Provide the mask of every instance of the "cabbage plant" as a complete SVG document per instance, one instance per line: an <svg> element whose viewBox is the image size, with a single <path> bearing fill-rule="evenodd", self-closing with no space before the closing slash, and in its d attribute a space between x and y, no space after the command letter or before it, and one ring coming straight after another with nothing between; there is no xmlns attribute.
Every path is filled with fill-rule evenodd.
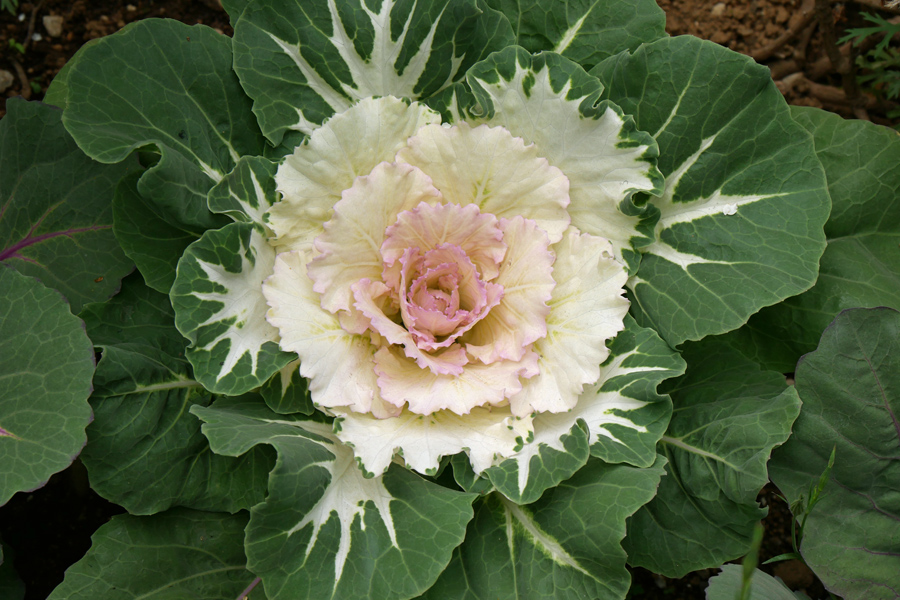
<svg viewBox="0 0 900 600"><path fill-rule="evenodd" d="M37 487L80 453L95 491L130 512L106 525L51 598L175 597L208 598L624 598L630 586L626 563L676 577L742 556L764 511L756 503L772 450L787 441L802 401L784 377L828 324L812 324L803 337L782 331L791 297L815 297L834 191L827 152L816 137L830 126L821 115L789 110L763 66L709 42L665 36L663 11L647 0L529 4L490 0L225 0L235 37L166 20L143 20L82 48L51 85L46 106L13 101L0 129L4 307L4 365L14 376L0 386L2 498ZM849 306L897 305L896 281L813 312L829 320ZM34 411L25 410L38 384L56 396ZM42 439L46 452L21 452L32 434ZM760 336L782 337L777 356ZM864 149L874 133L854 131ZM91 344L101 357L91 371Z"/></svg>

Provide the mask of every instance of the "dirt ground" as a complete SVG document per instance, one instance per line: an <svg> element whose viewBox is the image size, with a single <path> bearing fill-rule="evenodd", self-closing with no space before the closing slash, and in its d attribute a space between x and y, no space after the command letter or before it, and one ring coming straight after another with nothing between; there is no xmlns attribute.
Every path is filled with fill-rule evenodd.
<svg viewBox="0 0 900 600"><path fill-rule="evenodd" d="M884 99L881 90L858 87L852 69L855 50L848 44L838 47L834 42L850 27L864 26L859 13L879 5L881 0L855 0L851 2L829 2L827 14L815 12L816 0L657 0L667 14L667 30L671 35L692 34L749 55L770 68L777 85L790 103L825 108L851 118L863 118L891 126L899 122L891 115L900 105ZM6 98L20 96L39 101L53 78L73 53L86 41L115 32L129 22L150 17L171 17L189 24L202 23L231 36L228 18L216 0L129 0L41 0L37 2L22 2L16 15L0 12L0 117L5 113ZM15 567L27 586L26 600L42 600L61 580L66 567L79 559L90 545L89 534L121 509L98 498L88 486L83 470L78 464L53 478L47 487L29 494L18 494L0 510L0 537L16 552ZM637 600L702 600L707 579L716 573L715 569L696 572L676 580L655 575L643 569L632 569L634 581L630 598ZM771 484L759 496L760 505L769 507L760 561L791 551L790 536L791 514ZM803 589L814 599L827 598L827 594L809 570L797 560L761 567L768 572L782 577L793 589ZM883 17L897 19L900 12L881 11Z"/></svg>

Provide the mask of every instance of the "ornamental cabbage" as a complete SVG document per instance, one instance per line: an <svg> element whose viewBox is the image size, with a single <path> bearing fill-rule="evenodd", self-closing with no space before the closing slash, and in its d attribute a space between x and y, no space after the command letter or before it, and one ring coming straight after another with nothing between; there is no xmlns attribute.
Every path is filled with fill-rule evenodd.
<svg viewBox="0 0 900 600"><path fill-rule="evenodd" d="M214 542L199 530L217 519L175 507L217 512L243 545L228 548L230 587L208 591L209 597L234 597L259 577L270 599L320 598L625 597L630 582L625 560L669 574L738 557L749 547L768 453L788 436L800 403L778 374L759 389L756 375L719 381L703 360L744 364L703 340L736 329L762 308L809 288L816 278L829 205L824 176L809 135L794 121L764 68L711 43L665 36L663 13L649 0L564 3L565 11L495 0L222 0L233 19L234 37L158 19L137 23L82 50L55 82L48 99L64 108L62 123L82 151L99 163L131 161L112 202L114 237L138 271L114 298L83 312L90 338L103 350L90 403L95 415L82 456L95 490L140 516L123 528L189 521L190 540L175 540L181 549ZM203 576L223 582L218 563Z"/></svg>
<svg viewBox="0 0 900 600"><path fill-rule="evenodd" d="M533 413L565 413L574 410L585 387L597 383L609 352L605 343L623 329L628 303L622 296L627 274L608 240L580 231L591 226L570 215L570 180L532 145L500 125L441 124L440 115L421 105L387 97L364 100L328 121L282 163L275 178L283 198L266 213L277 255L273 274L263 282L268 322L278 329L280 348L297 354L315 406L340 418L339 438L351 445L366 470L380 476L398 450L410 467L422 473L434 473L442 456L467 451L476 474L522 449L524 439L535 440ZM620 151L597 143L590 151L629 166L638 186L652 187L644 172L652 169L647 145ZM575 194L581 213L596 212L592 205L622 199ZM610 106L604 119L619 125L622 117Z"/></svg>

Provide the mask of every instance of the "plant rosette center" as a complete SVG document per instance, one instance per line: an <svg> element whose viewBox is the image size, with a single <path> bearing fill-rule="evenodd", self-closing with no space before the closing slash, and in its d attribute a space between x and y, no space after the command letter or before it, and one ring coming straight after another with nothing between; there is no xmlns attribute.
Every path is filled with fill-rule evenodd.
<svg viewBox="0 0 900 600"><path fill-rule="evenodd" d="M275 180L283 198L266 215L276 255L273 272L261 285L269 308L265 318L278 332L281 349L299 355L301 375L308 378L312 400L322 412L338 417L337 436L352 447L367 473L382 474L398 450L410 468L433 474L441 457L466 450L476 474L519 451L533 437L536 414L572 412L586 387L599 380L609 340L622 330L629 303L623 296L627 273L608 240L579 231L568 214L570 179L540 155L539 149L500 126L440 123L440 115L421 105L387 97L363 100L327 122L280 164ZM354 131L375 141L377 148L361 148L364 159L342 145ZM341 194L327 218L315 207L326 194Z"/></svg>

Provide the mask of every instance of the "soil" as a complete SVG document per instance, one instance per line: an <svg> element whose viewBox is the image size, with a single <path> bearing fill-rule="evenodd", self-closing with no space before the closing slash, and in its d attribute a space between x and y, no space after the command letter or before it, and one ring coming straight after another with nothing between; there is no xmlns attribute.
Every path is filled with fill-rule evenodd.
<svg viewBox="0 0 900 600"><path fill-rule="evenodd" d="M880 0L859 0L833 3L828 15L814 13L815 0L657 0L667 14L667 30L671 35L692 34L751 56L770 68L776 84L791 104L821 107L851 118L863 118L891 126L898 123L891 115L900 105L883 98L879 89L858 89L852 72L855 49L846 43L829 58L827 40L836 40L850 27L864 26L859 13L878 4ZM153 17L173 18L189 24L203 23L227 35L233 34L227 17L217 0L133 0L126 2L111 0L44 0L21 3L16 15L0 12L0 117L5 113L6 98L17 96L39 101L57 72L83 43L112 33L133 21ZM81 558L90 545L90 533L123 509L100 498L89 488L84 467L77 461L68 470L54 476L46 486L34 492L16 494L0 511L0 537L15 555L14 566L26 585L26 600L43 600L60 581L66 568ZM718 571L711 569L691 573L680 579L669 579L635 567L630 598L637 600L697 600L705 598L706 581ZM758 502L769 508L759 562L791 550L791 513L771 483L760 492ZM800 561L790 561L760 567L766 572L779 576L793 589L803 590L813 599L828 598L820 582ZM44 17L61 17L61 29L54 31L52 18L45 27ZM13 81L3 90L4 69ZM896 13L882 12L883 16L897 19Z"/></svg>

